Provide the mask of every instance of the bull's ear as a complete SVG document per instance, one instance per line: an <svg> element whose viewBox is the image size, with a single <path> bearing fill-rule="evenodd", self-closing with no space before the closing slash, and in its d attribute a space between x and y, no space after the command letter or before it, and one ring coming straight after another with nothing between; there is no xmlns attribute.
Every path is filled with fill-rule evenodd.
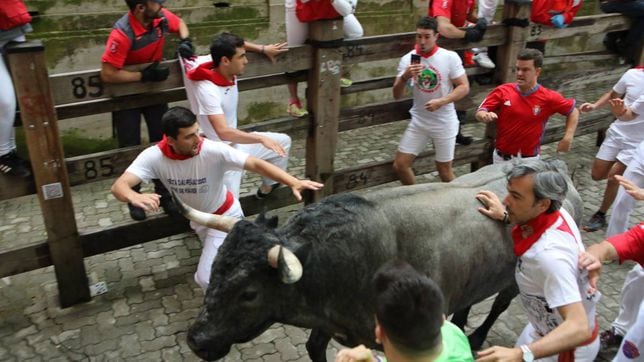
<svg viewBox="0 0 644 362"><path fill-rule="evenodd" d="M264 225L270 228L276 228L278 224L278 217L276 216L272 216L274 217L267 218L265 212L261 212L257 218L256 217L255 223L260 225Z"/></svg>
<svg viewBox="0 0 644 362"><path fill-rule="evenodd" d="M281 281L286 284L291 284L297 282L301 277L303 273L303 268L299 260L295 254L286 248L280 245L274 245L268 252L268 262L270 266L278 269Z"/></svg>

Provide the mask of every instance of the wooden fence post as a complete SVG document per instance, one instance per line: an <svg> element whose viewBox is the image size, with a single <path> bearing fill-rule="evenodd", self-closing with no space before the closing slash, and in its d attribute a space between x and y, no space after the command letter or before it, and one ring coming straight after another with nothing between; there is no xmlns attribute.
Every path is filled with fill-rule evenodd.
<svg viewBox="0 0 644 362"><path fill-rule="evenodd" d="M11 71L20 110L32 167L47 234L50 253L55 269L61 306L66 307L91 299L83 258L83 253L76 224L71 196L68 176L58 130L57 120L46 66L43 44L39 41L31 41L9 47L7 52Z"/></svg>
<svg viewBox="0 0 644 362"><path fill-rule="evenodd" d="M516 58L520 50L524 49L526 45L526 40L530 31L531 27L508 26L507 31L507 42L503 45L499 46L497 53L497 67L496 78L501 83L511 82L515 80L516 76L516 71L515 66L516 62ZM529 21L531 9L531 1L505 1L503 19L524 19Z"/></svg>
<svg viewBox="0 0 644 362"><path fill-rule="evenodd" d="M309 27L309 38L313 47L313 63L308 77L307 102L310 114L310 123L306 145L306 161L305 172L307 177L324 183L325 187L321 190L310 194L305 201L308 203L317 201L333 192L333 186L334 160L337 142L340 111L340 81L342 70L342 58L341 41L343 37L343 23L341 19L312 22Z"/></svg>
<svg viewBox="0 0 644 362"><path fill-rule="evenodd" d="M507 39L505 44L498 47L497 54L497 70L495 76L500 83L513 82L516 78L516 59L518 54L521 49L525 48L530 27L508 26L507 31ZM503 19L519 19L529 21L531 9L531 1L519 0L510 1L506 0L504 7ZM485 136L489 141L490 148L487 159L483 161L483 164L491 164L495 146L494 141L496 137L496 122L486 124Z"/></svg>

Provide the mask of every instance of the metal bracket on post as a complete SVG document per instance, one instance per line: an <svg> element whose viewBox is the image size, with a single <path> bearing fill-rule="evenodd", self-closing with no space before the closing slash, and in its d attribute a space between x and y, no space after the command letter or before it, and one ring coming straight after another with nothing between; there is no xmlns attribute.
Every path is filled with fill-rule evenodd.
<svg viewBox="0 0 644 362"><path fill-rule="evenodd" d="M68 307L91 299L89 287L83 259L83 253L75 219L70 189L69 178L64 160L64 155L59 135L57 121L44 53L44 47L40 41L31 41L7 47L9 63L20 110L35 181L48 238L48 244L58 284L59 298L62 307Z"/></svg>

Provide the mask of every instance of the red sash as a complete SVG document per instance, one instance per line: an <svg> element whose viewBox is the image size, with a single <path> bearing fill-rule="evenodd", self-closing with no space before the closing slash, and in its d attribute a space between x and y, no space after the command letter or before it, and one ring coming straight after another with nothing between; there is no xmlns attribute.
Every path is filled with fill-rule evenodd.
<svg viewBox="0 0 644 362"><path fill-rule="evenodd" d="M233 204L234 202L234 198L233 194L229 191L227 191L226 196L226 198L224 202L217 210L212 213L218 215L222 215L227 211L228 211Z"/></svg>
<svg viewBox="0 0 644 362"><path fill-rule="evenodd" d="M575 348L562 352L558 353L558 362L574 362L575 360L574 356L576 347ZM591 335L590 339L578 346L578 347L585 346L590 344L597 338L599 329L599 325L596 319L595 320L595 326Z"/></svg>

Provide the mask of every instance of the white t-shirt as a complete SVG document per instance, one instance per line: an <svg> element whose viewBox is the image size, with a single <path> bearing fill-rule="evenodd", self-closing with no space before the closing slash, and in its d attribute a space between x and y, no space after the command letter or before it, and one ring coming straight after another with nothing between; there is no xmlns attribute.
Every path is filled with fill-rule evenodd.
<svg viewBox="0 0 644 362"><path fill-rule="evenodd" d="M152 179L160 179L166 188L176 193L181 200L191 207L201 211L210 213L216 211L225 201L227 189L224 185L224 172L231 170L242 170L248 155L223 143L204 139L201 149L199 154L186 160L173 160L163 155L159 147L155 146L149 147L142 152L126 170L146 182Z"/></svg>
<svg viewBox="0 0 644 362"><path fill-rule="evenodd" d="M200 128L203 133L208 139L221 141L208 119L208 115L224 115L228 127L237 129L238 88L236 83L230 86L219 86L208 80L193 81L184 76L184 81L191 105L192 110L197 116ZM197 57L199 58L189 66L192 68L200 64L211 61L211 55Z"/></svg>
<svg viewBox="0 0 644 362"><path fill-rule="evenodd" d="M582 302L589 321L589 328L593 329L595 321L595 305L600 297L599 292L592 294L587 294L588 286L587 272L581 272L578 267L578 254L584 250L579 231L573 219L565 210L561 209L562 217L543 233L539 240L528 249L517 261L515 272L515 277L520 290L520 297L530 322L540 336L545 336L564 321L556 308L578 302ZM564 222L564 218L572 234L559 228Z"/></svg>
<svg viewBox="0 0 644 362"><path fill-rule="evenodd" d="M635 68L627 71L613 87L613 91L624 95L624 103L628 108L644 94L644 69ZM644 112L635 112L639 115L635 119L628 121L615 120L610 127L621 135L632 140L639 141L644 140Z"/></svg>
<svg viewBox="0 0 644 362"><path fill-rule="evenodd" d="M455 137L458 132L458 121L453 103L446 104L434 112L425 111L424 105L430 100L441 98L452 92L453 88L452 80L465 74L460 57L453 51L439 48L434 54L426 58L421 56L421 63L425 68L418 77L413 80L413 103L410 113L414 122L428 132L435 138L448 138ZM401 58L396 75L400 78L411 63L411 54L417 54L416 50L412 50Z"/></svg>

